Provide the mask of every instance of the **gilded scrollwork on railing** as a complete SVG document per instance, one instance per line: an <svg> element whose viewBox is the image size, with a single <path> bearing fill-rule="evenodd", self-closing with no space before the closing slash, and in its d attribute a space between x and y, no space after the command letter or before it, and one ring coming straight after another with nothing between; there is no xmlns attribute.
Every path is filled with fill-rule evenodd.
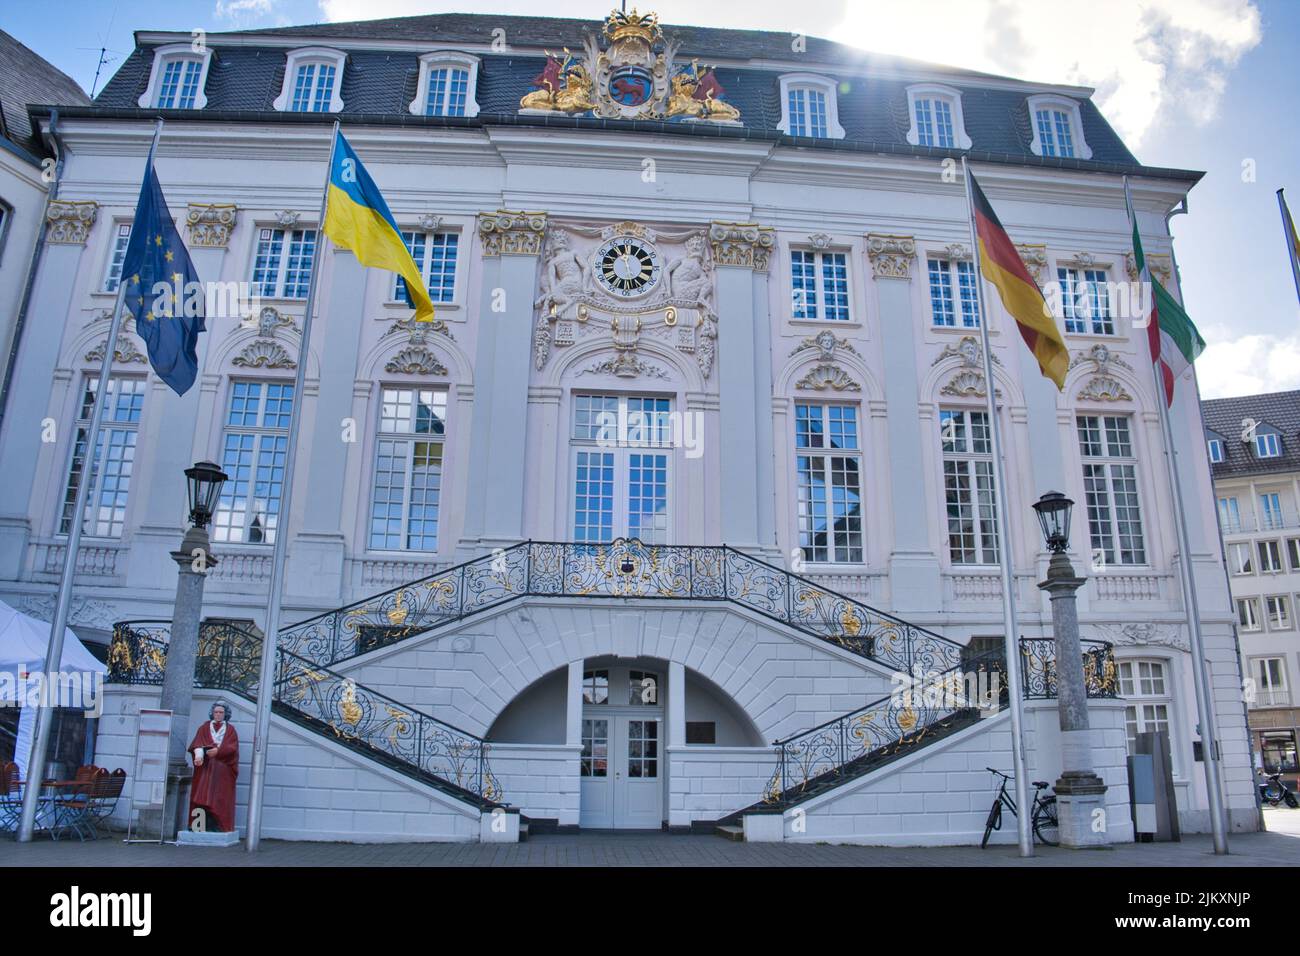
<svg viewBox="0 0 1300 956"><path fill-rule="evenodd" d="M761 799L764 803L780 807L821 786L834 783L916 747L952 725L953 720L964 714L996 713L1006 704L1005 668L1001 654L996 652L967 659L944 672L914 673L912 679L900 682L894 692L829 722L776 742L778 761Z"/></svg>
<svg viewBox="0 0 1300 956"><path fill-rule="evenodd" d="M328 668L293 653L278 650L273 700L330 731L341 741L384 760L396 761L437 777L490 802L499 802L503 791L488 762L488 744L480 738L398 702ZM262 644L257 636L233 624L212 621L202 627L195 670L195 687L232 691L256 699ZM117 622L109 655L109 682L132 684L162 684L171 622Z"/></svg>
<svg viewBox="0 0 1300 956"><path fill-rule="evenodd" d="M1025 699L1050 699L1057 697L1056 648L1052 638L1022 638L1020 642L1022 676ZM1112 644L1104 641L1085 639L1080 641L1083 652L1083 665L1085 686L1088 698L1112 698L1118 696L1117 669Z"/></svg>
<svg viewBox="0 0 1300 956"><path fill-rule="evenodd" d="M331 664L422 633L463 617L525 596L666 599L730 601L888 667L909 673L948 669L960 660L960 645L727 546L673 546L648 544L634 538L622 538L606 543L523 542L283 629L278 646L321 665Z"/></svg>

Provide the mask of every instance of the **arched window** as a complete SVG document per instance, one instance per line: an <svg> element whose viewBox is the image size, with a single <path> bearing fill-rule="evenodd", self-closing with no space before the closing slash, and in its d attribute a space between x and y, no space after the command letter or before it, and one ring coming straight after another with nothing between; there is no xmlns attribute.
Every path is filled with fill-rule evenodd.
<svg viewBox="0 0 1300 956"><path fill-rule="evenodd" d="M202 52L196 52L190 44L174 44L156 48L148 86L137 102L141 108L175 109L203 109L207 102L204 91L212 54L211 48L204 46Z"/></svg>
<svg viewBox="0 0 1300 956"><path fill-rule="evenodd" d="M430 116L474 117L480 110L475 96L479 58L467 54L450 52L433 52L420 57L420 75L416 96L409 107L412 114Z"/></svg>
<svg viewBox="0 0 1300 956"><path fill-rule="evenodd" d="M779 77L782 108L782 118L778 125L779 130L792 136L839 139L844 138L845 132L838 120L837 95L837 84L833 79L813 74L790 74Z"/></svg>
<svg viewBox="0 0 1300 956"><path fill-rule="evenodd" d="M971 141L965 130L960 91L949 87L936 85L918 85L907 88L910 125L907 140L910 144L931 147L968 149L971 145Z"/></svg>
<svg viewBox="0 0 1300 956"><path fill-rule="evenodd" d="M1031 151L1036 155L1051 157L1089 159L1093 153L1085 141L1078 102L1067 97L1042 95L1029 97L1027 102L1032 131Z"/></svg>
<svg viewBox="0 0 1300 956"><path fill-rule="evenodd" d="M343 108L341 89L346 58L343 52L323 48L307 48L292 51L288 54L282 91L273 104L274 110L290 112L341 112Z"/></svg>

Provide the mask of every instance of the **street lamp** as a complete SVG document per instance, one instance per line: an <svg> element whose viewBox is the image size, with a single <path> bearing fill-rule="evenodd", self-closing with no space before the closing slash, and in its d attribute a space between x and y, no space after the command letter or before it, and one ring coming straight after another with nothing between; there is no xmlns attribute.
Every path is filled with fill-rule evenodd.
<svg viewBox="0 0 1300 956"><path fill-rule="evenodd" d="M1061 733L1062 774L1055 785L1061 846L1077 847L1105 845L1106 829L1096 830L1093 826L1094 810L1104 810L1105 785L1092 769L1093 740L1089 725L1088 706L1078 622L1076 593L1086 580L1077 576L1068 557L1070 519L1074 501L1055 491L1044 494L1034 505L1050 557L1046 580L1037 586L1049 594L1051 602L1059 722Z"/></svg>
<svg viewBox="0 0 1300 956"><path fill-rule="evenodd" d="M1068 549L1071 514L1074 502L1063 494L1053 491L1045 494L1032 506L1037 513L1049 552L1053 554L1063 554Z"/></svg>
<svg viewBox="0 0 1300 956"><path fill-rule="evenodd" d="M161 708L172 712L167 793L167 800L175 812L161 821L165 839L174 839L192 775L186 759L192 697L206 572L218 563L210 551L210 541L207 529L227 476L214 462L202 461L185 470L190 527L185 533L179 550L170 554L178 567L178 581L160 699Z"/></svg>
<svg viewBox="0 0 1300 956"><path fill-rule="evenodd" d="M192 526L201 529L206 528L214 512L221 488L228 477L214 462L202 461L185 470L190 510L189 516Z"/></svg>

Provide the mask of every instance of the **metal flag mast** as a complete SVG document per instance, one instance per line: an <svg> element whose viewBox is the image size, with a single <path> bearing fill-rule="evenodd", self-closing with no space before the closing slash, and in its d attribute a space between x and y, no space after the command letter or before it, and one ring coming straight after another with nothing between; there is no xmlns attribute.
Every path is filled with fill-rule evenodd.
<svg viewBox="0 0 1300 956"><path fill-rule="evenodd" d="M247 822L247 848L250 853L256 851L259 843L267 760L269 729L275 677L278 633L282 609L282 593L288 536L288 528L294 482L296 452L300 428L308 347L325 236L325 224L330 184L339 132L338 120L332 124L329 154L319 216L296 371L287 442L284 480L273 550L266 623L260 667Z"/></svg>
<svg viewBox="0 0 1300 956"><path fill-rule="evenodd" d="M50 628L50 634L44 666L47 680L60 669L64 640L70 608L72 587L90 490L95 477L95 464L116 345L123 322L122 317L127 282L124 275L119 283L93 402L93 407L68 535L63 565ZM48 743L54 715L53 707L39 705L23 794L22 807L17 837L18 842L30 842L33 836ZM142 183L146 181L154 160L164 121L157 118ZM131 237L138 224L132 220Z"/></svg>
<svg viewBox="0 0 1300 956"><path fill-rule="evenodd" d="M1293 278L1298 298L1300 298L1300 251L1297 247L1297 238L1295 230L1295 226L1285 201L1284 188L1279 188L1276 192L1279 205L1288 252L1288 259L1292 268Z"/></svg>
<svg viewBox="0 0 1300 956"><path fill-rule="evenodd" d="M1021 857L1032 857L1034 853L1031 819L1031 802L1024 750L1022 685L1012 562L1012 544L1001 432L997 410L995 382L988 330L988 312L985 302L979 245L970 186L970 175L963 155L962 168L975 270L986 395L994 470L994 486L999 544L999 560L1002 582L1006 667L1011 714L1013 767L1018 811L1016 817Z"/></svg>
<svg viewBox="0 0 1300 956"><path fill-rule="evenodd" d="M1207 787L1211 827L1215 854L1228 854L1228 849L1216 730L1209 695L1210 684L1206 662L1198 600L1192 575L1191 556L1187 523L1165 388L1159 369L1154 359L1150 362L1155 388L1155 394L1175 511L1175 522L1179 554L1179 575L1185 609L1187 613L1194 689L1196 698L1198 723L1202 740L1202 759ZM1127 209L1132 210L1136 234L1136 210L1132 202L1128 177L1124 175L1123 182ZM1138 278L1150 289L1153 281L1143 253L1142 272ZM1155 309L1153 288L1150 309ZM1149 311L1146 317L1149 322L1152 316Z"/></svg>

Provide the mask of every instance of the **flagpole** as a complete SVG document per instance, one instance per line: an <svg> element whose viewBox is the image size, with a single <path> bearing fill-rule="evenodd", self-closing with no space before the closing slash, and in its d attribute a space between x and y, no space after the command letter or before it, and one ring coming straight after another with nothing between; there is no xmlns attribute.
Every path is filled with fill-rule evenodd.
<svg viewBox="0 0 1300 956"><path fill-rule="evenodd" d="M96 454L103 420L113 359L121 327L127 278L124 274L120 279L101 366L67 540L62 570L53 613L45 662L46 679L60 669L64 640L70 608L71 593L90 489L95 477ZM39 705L23 793L22 807L17 837L18 842L31 842L35 827L35 819L45 767L45 757L54 715L53 707ZM144 181L153 163L163 126L163 118L157 118L146 163ZM133 219L131 229L132 238L137 224ZM73 431L74 455L76 441Z"/></svg>
<svg viewBox="0 0 1300 956"><path fill-rule="evenodd" d="M339 123L336 119L332 125L331 141L317 226L317 231L297 364L287 443L285 469L277 527L274 541L266 623L261 659L247 821L247 851L255 852L259 845L267 760L269 730L275 678L278 634L282 610L282 592L295 471L296 452L301 423L309 340L325 239L325 226L330 182L339 132Z"/></svg>
<svg viewBox="0 0 1300 956"><path fill-rule="evenodd" d="M970 175L964 155L962 166L979 309L979 326L982 346L987 409L990 424L991 450L993 458L997 522L1000 542L999 553L1002 588L1006 662L1012 726L1012 755L1018 813L1016 813L1020 855L1025 858L1034 856L1029 789L1026 766L1023 727L1024 722L1020 657L1012 564L1012 542L1009 519L1009 501L1006 491L1005 467L988 328L988 313L985 302L979 245L970 186Z"/></svg>
<svg viewBox="0 0 1300 956"><path fill-rule="evenodd" d="M1217 737L1209 695L1210 685L1206 661L1199 606L1192 574L1191 553L1186 515L1164 382L1153 356L1151 366L1172 495L1175 507L1175 522L1180 559L1179 572L1184 608L1187 612L1194 688L1202 747L1203 765L1207 788L1215 855L1228 854L1228 848L1218 754ZM1127 209L1132 210L1134 229L1137 233L1136 209L1133 205L1127 175L1123 179ZM1153 281L1144 256L1139 280L1149 284ZM1149 311L1146 317L1149 322L1152 316Z"/></svg>
<svg viewBox="0 0 1300 956"><path fill-rule="evenodd" d="M1300 298L1300 252L1297 248L1297 240L1294 223L1284 199L1284 190L1280 188L1276 191L1288 250L1288 255L1291 266L1298 299Z"/></svg>

